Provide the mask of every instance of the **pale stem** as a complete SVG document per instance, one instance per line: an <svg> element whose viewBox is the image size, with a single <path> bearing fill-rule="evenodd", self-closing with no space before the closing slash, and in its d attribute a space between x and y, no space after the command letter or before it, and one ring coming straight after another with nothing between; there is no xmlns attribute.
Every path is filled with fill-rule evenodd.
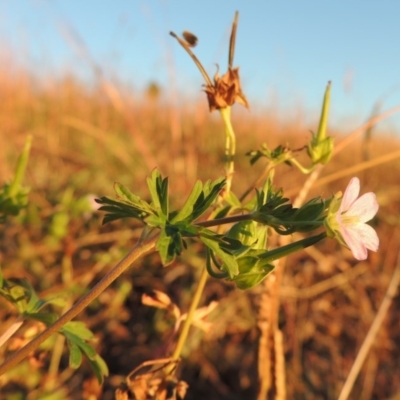
<svg viewBox="0 0 400 400"><path fill-rule="evenodd" d="M16 318L16 319L6 331L1 335L0 340L0 347L6 342L7 342L10 337L20 328L24 321L23 317L21 315Z"/></svg>
<svg viewBox="0 0 400 400"><path fill-rule="evenodd" d="M208 274L207 269L204 267L199 280L198 285L195 292L188 312L181 331L174 351L172 356L172 360L179 360L184 345L188 335L189 331L195 312L198 307L200 300L202 294L207 280ZM168 366L167 373L171 372Z"/></svg>
<svg viewBox="0 0 400 400"><path fill-rule="evenodd" d="M223 120L225 128L225 160L226 182L226 194L229 194L231 187L232 180L234 171L234 158L236 151L236 139L234 131L231 122L231 107L226 107L219 110Z"/></svg>

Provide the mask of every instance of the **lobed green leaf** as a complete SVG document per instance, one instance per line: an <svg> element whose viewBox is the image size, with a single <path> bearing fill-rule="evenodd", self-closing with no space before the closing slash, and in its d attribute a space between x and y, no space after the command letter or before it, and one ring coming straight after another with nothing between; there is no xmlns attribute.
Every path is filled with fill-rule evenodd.
<svg viewBox="0 0 400 400"><path fill-rule="evenodd" d="M69 350L69 367L73 369L75 369L79 368L82 362L82 353L78 345L75 344L69 341L67 341Z"/></svg>

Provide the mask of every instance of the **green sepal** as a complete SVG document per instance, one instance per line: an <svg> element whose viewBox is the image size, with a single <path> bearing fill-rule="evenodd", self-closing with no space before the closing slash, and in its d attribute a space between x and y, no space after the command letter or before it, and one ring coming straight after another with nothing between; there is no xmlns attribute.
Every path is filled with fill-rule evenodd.
<svg viewBox="0 0 400 400"><path fill-rule="evenodd" d="M258 284L270 273L274 270L274 266L272 262L283 257L300 250L315 244L326 237L326 232L321 233L321 234L298 241L269 251L261 250L251 250L241 257L237 259L239 270L239 274L233 277L226 278L234 283L239 289L248 289Z"/></svg>
<svg viewBox="0 0 400 400"><path fill-rule="evenodd" d="M257 229L257 223L254 221L242 221L233 225L229 230L225 236L241 241L240 242L244 245L252 246L256 241L255 237Z"/></svg>
<svg viewBox="0 0 400 400"><path fill-rule="evenodd" d="M257 285L263 281L274 269L274 265L270 264L266 261L257 257L258 256L252 256L250 251L247 256L241 257L237 260L239 268L239 274L230 279L238 288L243 290L251 288Z"/></svg>

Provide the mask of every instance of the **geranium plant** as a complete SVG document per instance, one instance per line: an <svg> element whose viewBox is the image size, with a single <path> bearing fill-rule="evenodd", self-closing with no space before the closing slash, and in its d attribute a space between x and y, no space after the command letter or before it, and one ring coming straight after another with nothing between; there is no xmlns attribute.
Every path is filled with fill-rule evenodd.
<svg viewBox="0 0 400 400"><path fill-rule="evenodd" d="M333 138L327 135L327 123L331 84L326 87L318 131L303 148L310 159L308 165L302 165L298 159L298 151L282 146L271 150L266 143L248 154L250 165L264 158L267 162L265 171L255 185L249 185L249 189L241 195L232 191L236 150L236 138L231 121L231 108L235 102L249 107L241 86L238 68L232 67L238 18L236 13L230 40L227 72L221 76L217 72L212 81L187 42L174 33L170 33L193 59L205 79L204 88L210 111L219 110L224 125L225 151L225 175L214 180L194 182L190 193L180 209L170 209L170 181L156 169L147 178L149 201L145 200L120 183L114 185L115 197L105 196L97 199L104 215L104 224L123 218L133 218L143 223L143 235L134 248L105 277L62 316L42 313L42 308L51 300L39 298L27 283L18 282L19 293L14 290L16 284L0 278L0 294L20 307L19 311L26 317L38 319L46 324L46 329L21 349L9 357L0 367L0 375L14 366L55 332L61 333L67 338L70 354L70 365L75 368L79 366L83 355L87 357L100 381L108 371L89 343L93 335L82 324L71 321L131 265L133 261L150 251L157 251L164 266L170 265L196 241L202 245L204 266L189 309L184 315L166 297L159 294L155 300L146 299L148 305L172 309L177 321L175 328L179 334L173 352L165 355L165 359L156 361L161 378L157 390L162 392L164 382L175 382L176 398L185 396L182 381L172 379L191 325L197 319L198 326L206 326L198 321L210 312L198 312L200 299L208 278L226 280L241 290L247 290L261 283L274 271L276 260L313 245L328 237L333 238L349 248L358 261L367 258L367 249L377 251L379 243L376 233L366 222L373 218L378 209L375 195L369 192L357 199L360 189L359 178L352 178L343 196L338 194L326 199L317 196L300 206L293 205L274 181L275 169L284 163L306 174L329 162L333 153ZM0 205L1 219L6 213L14 214L25 201L26 191L17 191L16 184L3 188ZM269 241L270 232L289 238L295 233L303 235L301 239L274 248ZM132 393L138 388L137 378L152 377L138 372L127 377Z"/></svg>

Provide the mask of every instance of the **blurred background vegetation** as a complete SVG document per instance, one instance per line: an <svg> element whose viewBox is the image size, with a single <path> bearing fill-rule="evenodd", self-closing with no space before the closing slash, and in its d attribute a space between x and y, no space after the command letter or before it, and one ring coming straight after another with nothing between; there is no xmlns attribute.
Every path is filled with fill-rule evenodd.
<svg viewBox="0 0 400 400"><path fill-rule="evenodd" d="M12 178L17 158L28 135L34 136L25 182L31 189L28 207L19 215L0 226L0 261L5 277L27 278L41 295L63 292L69 306L96 283L133 245L141 233L141 226L129 220L102 226L102 215L94 209L94 197L113 196L113 182L120 182L147 199L146 178L155 167L169 177L174 206L179 208L196 179L214 179L223 175L223 127L218 115L209 114L205 98L173 107L161 88L150 82L145 92L134 92L102 80L88 87L70 74L59 79L39 80L25 71L11 71L3 67L0 74L0 185ZM363 132L326 167L309 195L328 197L337 190L343 190L352 176L360 176L363 192L372 191L377 193L380 210L373 224L381 240L381 248L364 262L356 262L348 251L330 239L315 248L290 256L287 262L282 290L280 324L284 337L288 399L331 399L337 396L384 296L394 268L399 247L400 163L399 159L385 160L387 154L400 149L398 132L381 132L378 125L367 132ZM0 379L1 399L40 399L45 391L53 394L45 399L113 399L115 390L132 370L144 361L165 356L173 324L165 312L141 304L141 295L156 289L167 293L183 311L187 311L202 262L202 248L194 246L172 265L162 268L158 255L150 254L133 266L77 318L86 322L98 338L97 349L108 364L110 373L103 388L98 387L87 364L75 371L68 368L68 354L56 335L28 359ZM218 300L220 304L208 319L214 324L207 334L193 327L180 369L180 377L191 385L186 398L248 399L256 396L258 331L255 323L259 288L243 292L226 283L209 278L202 303ZM233 190L240 195L264 168L261 162L251 168L245 153L266 142L271 149L282 143L293 149L306 145L313 127L305 124L306 116L282 119L272 110L253 112L234 107L233 115L238 151ZM353 399L393 399L400 395L400 302L396 297L353 390ZM293 200L306 179L288 165L277 172L276 182ZM0 351L1 359L35 333L38 325L32 322L25 325ZM15 310L0 297L0 335L15 317ZM348 168L383 157L381 163L353 174ZM330 133L338 144L352 132L344 129Z"/></svg>

